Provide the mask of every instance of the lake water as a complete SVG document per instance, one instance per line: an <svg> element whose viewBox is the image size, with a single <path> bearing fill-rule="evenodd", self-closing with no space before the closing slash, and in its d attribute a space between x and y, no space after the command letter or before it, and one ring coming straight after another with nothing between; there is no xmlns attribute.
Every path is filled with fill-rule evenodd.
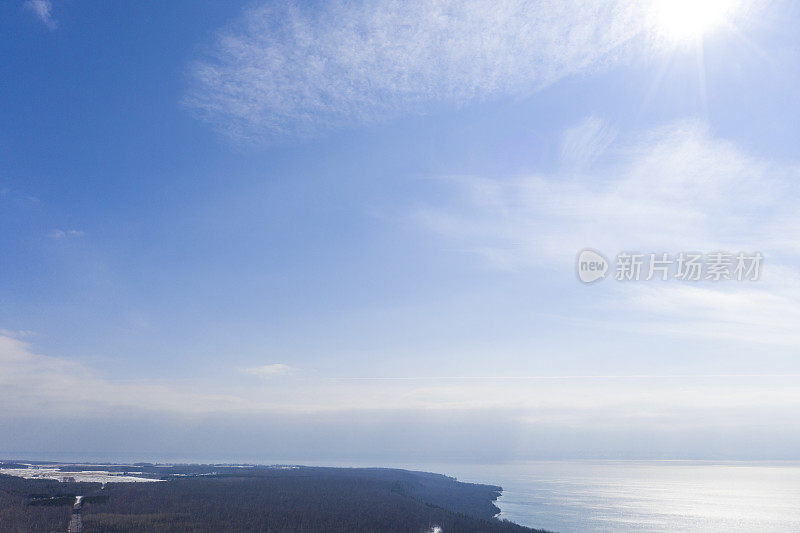
<svg viewBox="0 0 800 533"><path fill-rule="evenodd" d="M560 532L609 531L634 532L754 532L800 532L800 463L792 462L607 461L535 461L514 464L473 466L437 465L435 471L456 476L461 480L498 484L505 488L498 504L502 511L500 517L524 525Z"/></svg>

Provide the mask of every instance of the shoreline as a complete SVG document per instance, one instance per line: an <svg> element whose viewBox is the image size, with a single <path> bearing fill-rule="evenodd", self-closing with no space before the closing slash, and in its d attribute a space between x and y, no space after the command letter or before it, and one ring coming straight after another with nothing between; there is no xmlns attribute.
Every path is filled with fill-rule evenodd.
<svg viewBox="0 0 800 533"><path fill-rule="evenodd" d="M177 527L195 527L198 519L209 531L234 525L218 522L221 516L230 516L230 509L239 509L232 520L245 520L240 527L253 527L247 520L255 519L265 526L309 520L322 524L337 516L337 523L320 530L344 531L363 523L380 524L387 520L428 530L530 533L536 530L498 518L503 511L496 504L505 491L501 485L463 482L452 476L431 472L389 468L318 467L295 465L124 464L66 463L27 461L0 461L0 495L14 487L15 494L28 494L27 504L17 497L18 505L27 505L29 519L36 519L37 510L50 509L51 514L60 506L72 505L72 520L77 514L85 527L116 527L123 531L159 526L154 521L165 517ZM314 532L314 525L302 527ZM77 495L82 496L79 506Z"/></svg>

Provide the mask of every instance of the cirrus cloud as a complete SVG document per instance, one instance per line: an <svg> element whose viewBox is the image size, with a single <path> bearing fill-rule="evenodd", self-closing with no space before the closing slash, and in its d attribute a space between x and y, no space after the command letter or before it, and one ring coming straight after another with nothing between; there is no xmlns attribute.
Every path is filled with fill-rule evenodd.
<svg viewBox="0 0 800 533"><path fill-rule="evenodd" d="M502 96L530 94L568 75L592 70L625 58L633 48L632 41L646 29L649 12L646 4L620 1L600 2L581 0L533 2L523 0L454 2L449 0L401 2L390 0L371 2L336 1L312 6L295 2L259 4L246 10L237 22L220 32L212 55L192 65L192 87L184 102L201 117L232 138L257 142L285 135L312 136L337 127L383 121L402 114L427 112L433 105L463 105Z"/></svg>

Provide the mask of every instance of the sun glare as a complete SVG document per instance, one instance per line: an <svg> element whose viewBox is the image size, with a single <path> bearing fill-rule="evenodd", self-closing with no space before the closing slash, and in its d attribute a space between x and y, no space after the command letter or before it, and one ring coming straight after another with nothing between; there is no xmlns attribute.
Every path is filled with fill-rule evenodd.
<svg viewBox="0 0 800 533"><path fill-rule="evenodd" d="M740 3L736 0L656 0L655 7L655 22L659 33L667 39L675 43L691 41L695 40L725 24L734 13Z"/></svg>

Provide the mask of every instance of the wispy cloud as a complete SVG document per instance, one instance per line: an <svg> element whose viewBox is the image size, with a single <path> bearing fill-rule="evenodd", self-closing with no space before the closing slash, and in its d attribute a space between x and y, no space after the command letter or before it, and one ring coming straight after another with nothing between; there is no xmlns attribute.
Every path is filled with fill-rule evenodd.
<svg viewBox="0 0 800 533"><path fill-rule="evenodd" d="M49 237L53 239L62 239L70 237L81 237L85 235L84 231L72 229L54 229L49 233Z"/></svg>
<svg viewBox="0 0 800 533"><path fill-rule="evenodd" d="M762 251L768 259L763 280L753 284L621 284L617 293L625 308L646 311L647 320L635 318L628 326L666 333L743 340L800 347L800 338L794 325L800 316L800 274L795 266L800 250L787 236L796 234L800 206L796 185L800 167L775 164L746 152L732 142L713 136L704 123L695 121L676 122L645 133L636 141L609 145L609 129L593 117L564 134L564 167L560 172L499 179L476 177L449 178L455 192L450 203L417 210L415 217L424 226L460 248L472 252L495 267L520 271L529 268L557 266L571 270L576 252L590 246L613 256L622 251L677 253L683 251ZM603 149L613 151L614 165L590 164ZM573 173L575 158L585 170L578 174Z"/></svg>
<svg viewBox="0 0 800 533"><path fill-rule="evenodd" d="M576 126L566 130L562 136L561 163L566 172L581 172L586 170L599 156L603 154L616 137L616 131L597 117L591 116Z"/></svg>
<svg viewBox="0 0 800 533"><path fill-rule="evenodd" d="M702 122L683 121L650 131L634 142L615 147L615 164L592 169L578 178L566 170L549 175L541 174L496 179L471 176L449 177L454 193L452 204L432 206L415 211L415 218L427 228L509 269L574 260L576 251L589 245L609 253L626 250L659 251L774 248L784 252L778 227L791 224L798 203L790 200L793 181L800 169L778 166L750 155L726 140L714 138ZM577 151L583 160L607 141L597 142L592 136L577 149L569 132L565 137L571 153ZM590 123L592 132L599 127Z"/></svg>
<svg viewBox="0 0 800 533"><path fill-rule="evenodd" d="M15 190L4 187L0 189L0 200L11 201L21 205L34 205L40 203L40 199L36 197L18 190Z"/></svg>
<svg viewBox="0 0 800 533"><path fill-rule="evenodd" d="M573 0L536 3L519 0L454 2L449 0L400 2L381 0L314 4L273 2L248 8L237 23L221 31L213 55L193 64L193 87L185 102L205 119L233 138L257 141L284 135L314 135L331 128L380 121L405 113L425 113L433 104L462 105L506 95L526 95L571 74L595 69L624 58L630 52L632 40L643 32L648 14L645 6L638 2Z"/></svg>
<svg viewBox="0 0 800 533"><path fill-rule="evenodd" d="M765 267L766 275L759 283L751 283L741 287L729 287L714 285L653 285L641 284L626 291L623 296L626 306L639 312L643 312L649 318L635 320L629 325L643 331L651 331L659 334L674 335L775 346L800 347L800 332L796 326L800 321L800 273L795 269L771 262Z"/></svg>
<svg viewBox="0 0 800 533"><path fill-rule="evenodd" d="M4 415L10 416L30 413L34 414L87 413L99 412L107 413L116 409L130 409L178 412L201 412L228 411L240 409L245 401L233 395L210 392L203 394L186 390L175 384L167 385L153 381L139 382L107 378L87 366L67 358L44 355L34 352L26 342L6 335L0 335L0 402L4 407Z"/></svg>
<svg viewBox="0 0 800 533"><path fill-rule="evenodd" d="M260 366L245 368L241 370L243 373L264 378L274 377L275 376L285 375L295 372L294 368L288 365L279 363L273 363Z"/></svg>
<svg viewBox="0 0 800 533"><path fill-rule="evenodd" d="M47 27L48 29L53 30L57 28L57 23L52 14L52 4L50 0L26 0L23 6L36 14Z"/></svg>

